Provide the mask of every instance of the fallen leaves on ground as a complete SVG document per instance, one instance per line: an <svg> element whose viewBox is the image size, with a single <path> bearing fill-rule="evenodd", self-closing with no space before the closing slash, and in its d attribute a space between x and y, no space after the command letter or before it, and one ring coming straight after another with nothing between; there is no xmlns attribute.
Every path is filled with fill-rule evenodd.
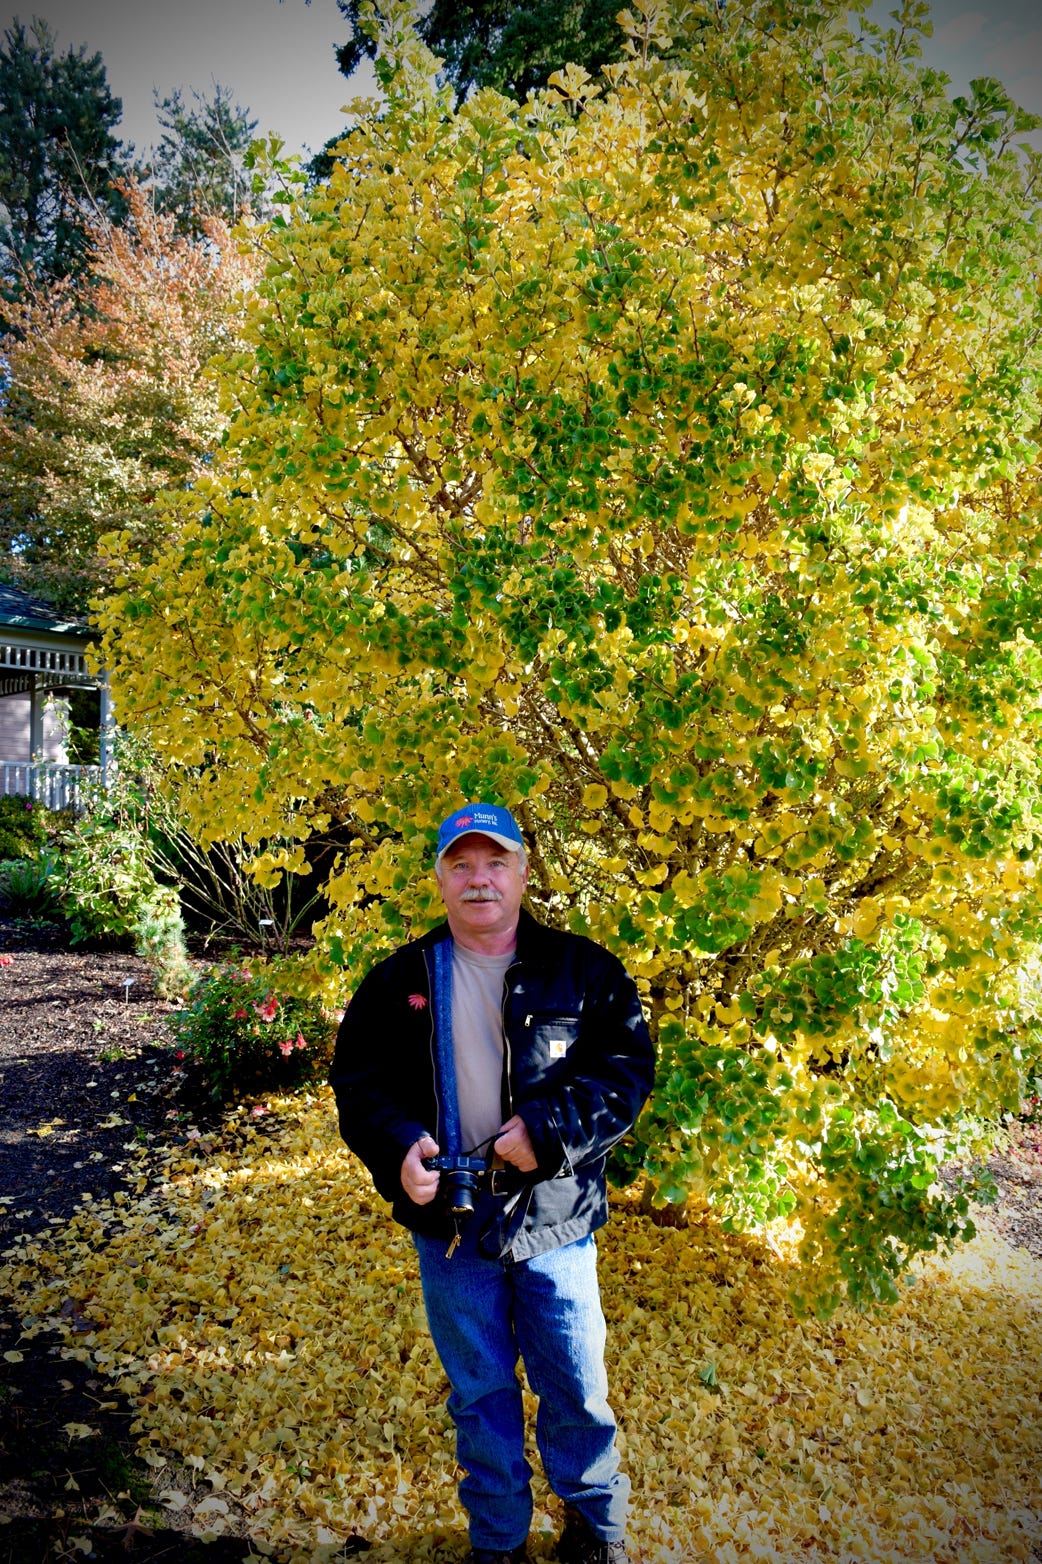
<svg viewBox="0 0 1042 1564"><path fill-rule="evenodd" d="M200 1474L191 1527L199 1536L218 1536L244 1517L257 1550L299 1563L331 1559L351 1532L372 1540L372 1562L456 1558L463 1531L443 1377L427 1336L414 1252L337 1136L331 1100L324 1093L231 1114L221 1139L171 1149L131 1196L86 1208L65 1228L8 1249L0 1287L23 1317L26 1336L49 1327L66 1330L69 1355L90 1362L138 1402L144 1459L158 1472L176 1458ZM633 1553L648 1564L717 1561L1027 1564L1042 1539L1042 1437L1037 1376L1042 1353L1042 1263L990 1236L924 1268L899 1305L880 1317L843 1312L826 1324L797 1320L789 1306L786 1251L724 1234L709 1222L683 1231L653 1227L619 1196L611 1224L599 1237L613 1391L625 1461L634 1481ZM538 1478L534 1558L550 1559L560 1513ZM69 1293L92 1331L72 1336Z"/></svg>

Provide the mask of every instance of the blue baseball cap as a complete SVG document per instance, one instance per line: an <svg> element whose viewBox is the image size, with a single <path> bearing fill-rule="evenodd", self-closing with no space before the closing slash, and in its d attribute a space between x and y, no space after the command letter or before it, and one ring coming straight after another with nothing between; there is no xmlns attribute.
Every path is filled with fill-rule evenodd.
<svg viewBox="0 0 1042 1564"><path fill-rule="evenodd" d="M465 804L445 819L439 829L436 862L440 862L443 855L459 838L472 833L479 833L490 838L505 849L514 852L524 851L524 844L519 827L511 813L503 807L481 802Z"/></svg>

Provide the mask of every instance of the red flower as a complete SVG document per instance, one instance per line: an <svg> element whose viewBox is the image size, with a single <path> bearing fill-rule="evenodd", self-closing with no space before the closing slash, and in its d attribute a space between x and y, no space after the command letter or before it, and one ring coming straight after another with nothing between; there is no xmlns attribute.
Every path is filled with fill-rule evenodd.
<svg viewBox="0 0 1042 1564"><path fill-rule="evenodd" d="M175 1054L176 1060L180 1061L184 1060L185 1056L185 1050L177 1050Z"/></svg>
<svg viewBox="0 0 1042 1564"><path fill-rule="evenodd" d="M428 1002L426 997L419 993L413 993L408 996L408 1002L414 1010L422 1010L426 1008Z"/></svg>
<svg viewBox="0 0 1042 1564"><path fill-rule="evenodd" d="M258 1017L267 1022L273 1020L279 1008L278 999L273 995L269 994L262 1002L253 1004Z"/></svg>
<svg viewBox="0 0 1042 1564"><path fill-rule="evenodd" d="M8 967L13 965L14 957L9 954L2 954L0 957L0 967Z"/></svg>

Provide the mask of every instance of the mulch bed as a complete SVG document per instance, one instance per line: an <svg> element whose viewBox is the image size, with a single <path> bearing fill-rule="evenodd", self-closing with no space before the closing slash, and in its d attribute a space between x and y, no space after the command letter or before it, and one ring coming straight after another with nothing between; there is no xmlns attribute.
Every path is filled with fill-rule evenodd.
<svg viewBox="0 0 1042 1564"><path fill-rule="evenodd" d="M17 924L0 916L0 955L14 958L0 970L0 1251L20 1235L62 1225L87 1201L107 1200L131 1177L148 1146L204 1130L215 1114L200 1081L179 1066L163 1027L171 1007L155 997L146 965L130 953L69 951L63 931L52 924ZM44 1335L22 1342L18 1319L0 1311L0 1564L56 1564L60 1560L136 1561L140 1564L238 1564L252 1556L246 1538L223 1536L207 1544L179 1529L173 1516L158 1503L152 1474L139 1457L130 1427L136 1411L87 1366L61 1357L61 1341ZM1000 1190L997 1208L977 1213L976 1221L1042 1257L1042 1129L1022 1125L989 1164ZM99 1431L90 1439L70 1440L65 1424L86 1423ZM193 1474L181 1471L178 1481L190 1492ZM9 1364L3 1354L17 1348L23 1361ZM75 1306L70 1295L68 1313L75 1330ZM167 1466L162 1486L177 1480Z"/></svg>

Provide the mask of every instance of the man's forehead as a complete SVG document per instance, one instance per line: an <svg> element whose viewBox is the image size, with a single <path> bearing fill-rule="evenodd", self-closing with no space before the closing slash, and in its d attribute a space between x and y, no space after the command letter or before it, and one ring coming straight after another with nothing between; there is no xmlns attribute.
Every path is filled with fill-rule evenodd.
<svg viewBox="0 0 1042 1564"><path fill-rule="evenodd" d="M477 832L469 832L458 839L447 848L442 855L443 859L454 859L461 855L483 847L501 857L514 856L498 842L483 833Z"/></svg>

